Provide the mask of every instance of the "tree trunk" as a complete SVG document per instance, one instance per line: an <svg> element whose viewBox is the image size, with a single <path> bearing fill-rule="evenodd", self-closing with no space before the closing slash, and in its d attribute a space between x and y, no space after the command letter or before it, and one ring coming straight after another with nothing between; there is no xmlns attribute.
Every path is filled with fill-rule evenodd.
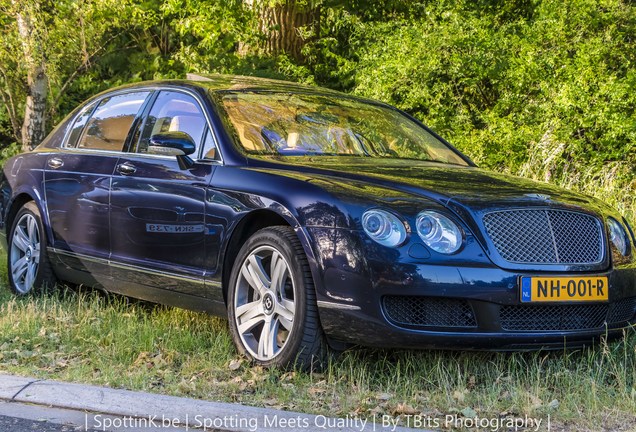
<svg viewBox="0 0 636 432"><path fill-rule="evenodd" d="M249 6L255 8L258 15L259 29L264 38L261 50L264 54L274 56L285 53L301 63L303 59L302 49L317 33L319 24L320 12L319 6L313 5L311 1L306 4L299 4L294 0L284 0L273 6L267 6L264 1L245 0ZM245 46L241 50L245 50Z"/></svg>
<svg viewBox="0 0 636 432"><path fill-rule="evenodd" d="M48 80L43 68L40 65L33 70L29 70L27 79L28 83L28 92L26 100L25 115L21 131L22 135L22 151L28 151L32 150L43 141L46 136L46 104L48 89Z"/></svg>
<svg viewBox="0 0 636 432"><path fill-rule="evenodd" d="M48 91L48 81L44 65L44 60L40 49L32 19L28 9L22 10L17 8L16 20L23 50L24 62L27 72L27 94L24 119L21 131L22 139L22 151L29 151L36 147L46 136L46 103ZM14 7L19 5L17 1L13 0Z"/></svg>

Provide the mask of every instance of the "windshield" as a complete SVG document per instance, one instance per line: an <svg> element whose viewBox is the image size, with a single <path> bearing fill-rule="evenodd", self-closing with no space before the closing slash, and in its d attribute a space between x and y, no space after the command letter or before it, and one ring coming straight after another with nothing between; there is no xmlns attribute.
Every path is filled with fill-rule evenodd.
<svg viewBox="0 0 636 432"><path fill-rule="evenodd" d="M469 165L462 157L422 127L397 111L386 107L347 98L310 94L238 92L222 93L221 99L223 107L243 149L249 154L265 154L287 156L319 155L414 159L461 165Z"/></svg>

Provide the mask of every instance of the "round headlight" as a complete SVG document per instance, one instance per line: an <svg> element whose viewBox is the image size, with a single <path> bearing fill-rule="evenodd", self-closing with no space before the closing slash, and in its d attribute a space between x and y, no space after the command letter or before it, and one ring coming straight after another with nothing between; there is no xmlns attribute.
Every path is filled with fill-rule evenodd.
<svg viewBox="0 0 636 432"><path fill-rule="evenodd" d="M390 247L396 247L401 245L406 240L407 234L406 228L403 222L396 216L384 210L373 209L365 212L362 217L362 225L365 232L371 239L382 245Z"/></svg>
<svg viewBox="0 0 636 432"><path fill-rule="evenodd" d="M416 229L418 234L427 246L437 252L445 254L451 254L457 251L461 247L463 240L462 232L458 225L446 216L434 211L423 211L418 214L416 222Z"/></svg>
<svg viewBox="0 0 636 432"><path fill-rule="evenodd" d="M610 233L610 240L618 250L623 256L627 256L628 253L629 239L625 230L619 222L612 218L609 218L607 221Z"/></svg>

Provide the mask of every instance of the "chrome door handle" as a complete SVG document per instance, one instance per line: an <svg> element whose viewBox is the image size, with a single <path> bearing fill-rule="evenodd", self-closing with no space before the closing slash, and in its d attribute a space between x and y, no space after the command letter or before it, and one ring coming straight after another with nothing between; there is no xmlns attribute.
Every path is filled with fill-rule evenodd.
<svg viewBox="0 0 636 432"><path fill-rule="evenodd" d="M56 157L55 157L48 160L48 166L53 169L57 169L63 166L64 164L63 160Z"/></svg>
<svg viewBox="0 0 636 432"><path fill-rule="evenodd" d="M127 162L120 164L117 167L117 171L122 174L124 175L128 175L133 174L136 172L136 167L133 165Z"/></svg>

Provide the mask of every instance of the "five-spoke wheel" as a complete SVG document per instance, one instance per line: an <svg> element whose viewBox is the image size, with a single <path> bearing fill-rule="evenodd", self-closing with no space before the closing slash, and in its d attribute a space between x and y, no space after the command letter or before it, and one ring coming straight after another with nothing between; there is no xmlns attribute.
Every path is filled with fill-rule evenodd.
<svg viewBox="0 0 636 432"><path fill-rule="evenodd" d="M39 210L33 202L28 202L16 214L9 237L9 247L8 262L10 287L15 294L24 295L36 290L53 286L55 280L46 255L44 236Z"/></svg>
<svg viewBox="0 0 636 432"><path fill-rule="evenodd" d="M250 238L239 253L231 276L228 299L230 327L234 340L240 351L256 362L265 365L311 367L323 360L325 347L324 338L318 319L314 288L306 257L295 233L289 227L274 227L259 231Z"/></svg>
<svg viewBox="0 0 636 432"><path fill-rule="evenodd" d="M286 260L276 249L270 246L261 246L250 253L242 265L235 289L234 303L235 317L239 335L244 346L255 359L262 360L270 360L280 353L293 329L295 306L295 289Z"/></svg>

